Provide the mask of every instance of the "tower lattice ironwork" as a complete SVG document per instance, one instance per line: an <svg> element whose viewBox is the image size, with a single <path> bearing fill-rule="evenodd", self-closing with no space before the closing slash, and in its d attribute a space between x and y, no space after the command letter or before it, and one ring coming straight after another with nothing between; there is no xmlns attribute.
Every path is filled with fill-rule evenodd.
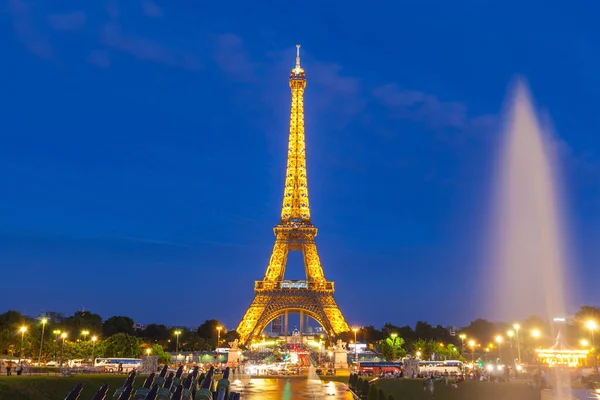
<svg viewBox="0 0 600 400"><path fill-rule="evenodd" d="M289 82L292 94L287 166L282 209L279 224L273 229L276 239L270 260L263 280L255 282L255 297L237 329L242 342L246 343L254 336L258 336L273 319L285 314L287 321L287 311L299 312L312 318L322 325L328 334L332 336L350 330L333 296L335 283L325 279L315 243L317 229L311 222L308 193L306 166L303 98L306 81L305 73L300 64L299 44L297 45L296 64L291 72ZM306 281L291 281L283 279L289 251L302 251L306 276Z"/></svg>

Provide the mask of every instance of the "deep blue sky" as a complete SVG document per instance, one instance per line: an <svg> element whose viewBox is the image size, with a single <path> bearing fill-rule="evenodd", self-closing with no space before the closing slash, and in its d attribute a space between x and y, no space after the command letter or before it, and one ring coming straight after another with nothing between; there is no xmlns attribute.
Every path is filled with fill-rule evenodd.
<svg viewBox="0 0 600 400"><path fill-rule="evenodd" d="M596 304L600 230L600 77L600 38L596 20L600 7L595 2L521 1L405 1L366 6L363 1L219 2L144 0L53 1L3 0L0 4L0 172L0 264L2 268L2 309L15 308L34 315L45 309L70 313L83 307L106 316L125 314L141 322L195 325L208 318L218 318L234 329L252 298L253 281L263 276L273 243L272 228L278 221L283 189L290 98L287 79L294 62L294 45L300 42L308 83L305 100L309 183L313 221L320 230L318 245L327 278L336 282L336 298L350 324L414 323L418 318L441 324L462 324L483 314L488 264L482 250L488 232L494 161L498 152L498 126L508 86L516 73L526 76L539 106L549 111L559 140L576 266L586 278L578 289L578 301ZM300 277L299 257L292 257L288 277Z"/></svg>

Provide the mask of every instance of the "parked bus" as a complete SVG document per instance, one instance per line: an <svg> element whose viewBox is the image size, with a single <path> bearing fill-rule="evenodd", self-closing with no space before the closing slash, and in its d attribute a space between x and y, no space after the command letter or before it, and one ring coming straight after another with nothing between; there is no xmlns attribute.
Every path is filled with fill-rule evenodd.
<svg viewBox="0 0 600 400"><path fill-rule="evenodd" d="M461 361L455 360L448 360L444 361L421 361L419 364L419 371L422 376L433 374L436 375L444 375L446 372L450 375L455 375L459 376L463 375L464 369L464 365Z"/></svg>
<svg viewBox="0 0 600 400"><path fill-rule="evenodd" d="M403 364L404 363L398 362L359 362L358 369L359 373L369 374L373 374L388 373L388 372L395 373L399 373Z"/></svg>
<svg viewBox="0 0 600 400"><path fill-rule="evenodd" d="M122 372L129 372L134 369L139 369L141 366L141 359L129 358L96 358L94 362L94 367L102 367L108 372L119 372L119 365L122 365Z"/></svg>

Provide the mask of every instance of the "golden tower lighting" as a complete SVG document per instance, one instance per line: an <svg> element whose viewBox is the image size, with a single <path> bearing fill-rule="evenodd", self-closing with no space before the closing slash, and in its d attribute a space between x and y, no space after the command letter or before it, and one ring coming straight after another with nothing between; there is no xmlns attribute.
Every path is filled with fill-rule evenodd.
<svg viewBox="0 0 600 400"><path fill-rule="evenodd" d="M330 337L350 330L333 297L334 283L325 279L315 242L317 228L312 224L309 205L306 163L306 145L305 140L303 98L306 81L305 72L300 63L300 45L297 45L296 64L290 73L289 84L291 91L291 106L287 164L283 200L279 223L274 229L276 240L263 280L255 282L255 297L237 328L242 343L247 343L255 336L259 336L264 329L274 318L284 315L287 327L287 311L300 312L302 318L306 315L312 318L322 325ZM285 281L284 276L289 251L302 251L306 276L306 281Z"/></svg>

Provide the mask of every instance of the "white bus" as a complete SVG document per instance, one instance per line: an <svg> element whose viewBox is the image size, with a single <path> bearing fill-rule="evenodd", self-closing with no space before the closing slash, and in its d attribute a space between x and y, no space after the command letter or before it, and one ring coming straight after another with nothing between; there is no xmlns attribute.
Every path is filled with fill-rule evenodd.
<svg viewBox="0 0 600 400"><path fill-rule="evenodd" d="M141 359L131 358L118 358L96 358L94 362L94 367L102 367L108 372L119 372L119 365L122 365L122 372L129 372L135 369L139 369L141 366Z"/></svg>
<svg viewBox="0 0 600 400"><path fill-rule="evenodd" d="M461 361L455 360L448 360L444 361L421 361L419 364L419 371L422 376L433 374L436 375L444 375L446 372L450 375L463 375L464 369L464 365Z"/></svg>

